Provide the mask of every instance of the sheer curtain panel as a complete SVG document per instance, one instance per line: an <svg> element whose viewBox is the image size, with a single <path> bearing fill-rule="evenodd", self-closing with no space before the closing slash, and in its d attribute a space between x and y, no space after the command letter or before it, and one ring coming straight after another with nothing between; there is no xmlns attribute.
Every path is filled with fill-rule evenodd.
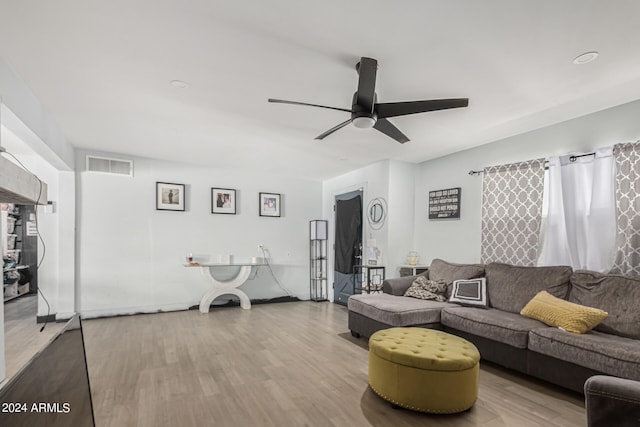
<svg viewBox="0 0 640 427"><path fill-rule="evenodd" d="M616 166L616 176L615 181L616 187L617 229L617 250L612 273L632 275L636 276L640 275L640 143L633 143L615 144L614 149L614 155Z"/></svg>
<svg viewBox="0 0 640 427"><path fill-rule="evenodd" d="M529 161L485 168L483 172L482 231L481 252L482 263L501 262L523 266L531 266L536 264L540 228L544 178L544 158Z"/></svg>
<svg viewBox="0 0 640 427"><path fill-rule="evenodd" d="M594 156L578 157L571 161L571 156L551 157L549 161L548 194L548 211L543 224L543 235L538 265L570 265L574 270L581 269L608 272L612 267L615 254L616 217L614 191L614 161L611 147L597 149Z"/></svg>

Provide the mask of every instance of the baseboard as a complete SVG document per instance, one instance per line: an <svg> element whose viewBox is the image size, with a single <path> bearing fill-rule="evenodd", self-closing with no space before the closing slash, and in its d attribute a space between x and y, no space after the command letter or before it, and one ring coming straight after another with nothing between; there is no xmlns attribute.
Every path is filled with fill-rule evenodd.
<svg viewBox="0 0 640 427"><path fill-rule="evenodd" d="M252 299L250 304L254 305L274 303L295 302L303 301L299 298L294 296L284 296L280 297L267 299ZM225 303L221 304L216 304L212 303L209 308L222 307L227 307L240 306L239 300L229 300ZM189 310L194 310L199 309L199 305L194 305L189 307Z"/></svg>
<svg viewBox="0 0 640 427"><path fill-rule="evenodd" d="M111 317L123 316L139 314L147 314L198 309L200 305L189 305L189 303L181 303L179 304L169 304L158 306L148 306L128 307L93 310L81 310L80 313L83 319ZM255 299L250 301L252 305L271 303L302 301L300 298L293 296L285 296L269 299ZM231 300L223 304L212 304L211 307L239 306L239 300Z"/></svg>
<svg viewBox="0 0 640 427"><path fill-rule="evenodd" d="M51 314L42 316L39 315L37 316L36 321L37 324L48 323L52 323L56 322L56 314Z"/></svg>
<svg viewBox="0 0 640 427"><path fill-rule="evenodd" d="M169 304L158 306L148 306L128 307L93 310L81 310L80 313L83 319L123 316L139 314L148 314L165 312L180 311L188 310L190 306L186 303L181 303L179 304Z"/></svg>
<svg viewBox="0 0 640 427"><path fill-rule="evenodd" d="M66 322L73 317L76 313L74 312L69 312L65 313L57 313L55 314L56 322Z"/></svg>

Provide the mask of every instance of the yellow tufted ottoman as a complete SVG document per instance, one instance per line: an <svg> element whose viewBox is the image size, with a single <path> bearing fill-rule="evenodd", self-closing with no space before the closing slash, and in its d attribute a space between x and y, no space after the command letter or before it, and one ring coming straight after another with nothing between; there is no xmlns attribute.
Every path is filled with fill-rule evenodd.
<svg viewBox="0 0 640 427"><path fill-rule="evenodd" d="M472 407L477 398L480 354L475 346L465 339L440 331L421 328L392 328L375 332L369 339L369 383L374 392L386 400L404 408L431 413L454 413L464 411Z"/></svg>

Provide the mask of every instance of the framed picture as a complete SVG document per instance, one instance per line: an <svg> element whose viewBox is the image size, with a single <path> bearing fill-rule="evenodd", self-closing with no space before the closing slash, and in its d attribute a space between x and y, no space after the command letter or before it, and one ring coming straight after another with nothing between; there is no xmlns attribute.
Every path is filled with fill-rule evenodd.
<svg viewBox="0 0 640 427"><path fill-rule="evenodd" d="M180 184L161 182L156 182L156 210L185 211L185 184Z"/></svg>
<svg viewBox="0 0 640 427"><path fill-rule="evenodd" d="M458 219L460 218L461 196L461 187L457 187L429 192L428 213L428 219L446 219L453 218Z"/></svg>
<svg viewBox="0 0 640 427"><path fill-rule="evenodd" d="M215 214L236 214L236 190L232 189L215 188L211 188L211 212Z"/></svg>
<svg viewBox="0 0 640 427"><path fill-rule="evenodd" d="M281 195L276 193L267 193L259 192L259 216L277 217L281 217Z"/></svg>

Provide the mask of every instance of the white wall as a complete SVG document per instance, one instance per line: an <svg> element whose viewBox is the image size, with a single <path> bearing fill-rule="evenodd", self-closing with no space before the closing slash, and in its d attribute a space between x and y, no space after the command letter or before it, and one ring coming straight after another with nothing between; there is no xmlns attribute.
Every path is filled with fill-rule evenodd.
<svg viewBox="0 0 640 427"><path fill-rule="evenodd" d="M76 255L75 250L76 234L76 226L75 215L76 211L75 200L75 172L69 171L58 171L58 193L55 199L50 196L49 199L55 202L54 214L45 214L56 216L59 238L56 250L58 257L58 291L56 305L56 319L69 319L74 313L78 312L79 295L75 278L75 265ZM39 304L39 314L43 310Z"/></svg>
<svg viewBox="0 0 640 427"><path fill-rule="evenodd" d="M38 100L28 87L11 69L9 65L0 57L0 92L2 123L20 138L28 142L39 155L56 168L69 170L73 167L74 155L74 149L64 136L56 124L50 117ZM25 137L24 133L33 133L38 138Z"/></svg>
<svg viewBox="0 0 640 427"><path fill-rule="evenodd" d="M408 253L414 249L414 229L407 224L415 224L415 180L417 165L398 161L389 161L389 187L387 227L388 239L387 255L385 260L388 270L388 277L399 277L399 265L406 264Z"/></svg>
<svg viewBox="0 0 640 427"><path fill-rule="evenodd" d="M321 183L310 181L207 168L143 158L124 157L107 153L89 153L109 157L134 159L134 177L85 172L86 151L78 151L76 162L77 177L78 263L77 277L81 291L81 313L92 316L181 309L196 305L209 286L196 268L182 267L187 251L197 256L211 254L233 254L237 256L258 256L258 244L263 244L271 255L275 275L284 287L301 299L309 299L309 261L308 222L321 216ZM155 210L155 185L157 181L186 184L186 212ZM286 295L278 286L266 267L260 267L256 278L241 287L252 299L266 299ZM237 215L211 214L210 187L237 189ZM258 193L262 192L282 193L282 218L260 217L258 213Z"/></svg>
<svg viewBox="0 0 640 427"><path fill-rule="evenodd" d="M57 301L59 282L59 264L60 260L58 250L60 234L58 224L59 216L57 212L52 214L44 213L43 205L37 207L38 230L42 239L37 239L37 250L38 262L42 261L38 271L38 316L44 316L57 313ZM59 187L58 172L49 164L36 156L28 158L24 157L20 159L25 165L43 181L47 183L48 191L47 200L59 200ZM49 305L49 307L43 298L43 294Z"/></svg>
<svg viewBox="0 0 640 427"><path fill-rule="evenodd" d="M418 166L415 190L415 245L423 261L428 264L435 257L455 262L480 262L482 176L468 176L469 170L480 170L488 166L564 154L589 152L596 148L613 145L617 143L635 141L640 138L640 100L582 117L509 138L423 163ZM427 215L428 191L462 186L461 220L429 220Z"/></svg>
<svg viewBox="0 0 640 427"><path fill-rule="evenodd" d="M55 122L51 119L38 100L24 82L15 74L4 60L0 57L0 103L1 125L7 128L23 141L42 158L44 164L48 164L59 170L72 171L74 158L74 149L61 132ZM61 237L58 242L60 250L58 262L65 264L65 275L57 277L58 293L63 279L65 286L74 287L74 279L73 274L67 274L69 269L73 272L75 258L73 228L68 225L73 224L75 220L73 216L75 200L75 192L73 186L62 185L59 190L64 192L65 210L71 217L66 216L61 220L65 225L57 231ZM5 378L4 328L3 306L0 310L0 382ZM45 287L56 286L47 281ZM39 315L43 308L39 305Z"/></svg>
<svg viewBox="0 0 640 427"><path fill-rule="evenodd" d="M65 181L64 177L73 176L73 172L59 171L37 154L23 141L5 127L2 134L4 147L12 154L28 169L47 185L47 195L40 201L44 204L49 200L55 202L55 209L53 213L46 213L43 206L38 206L38 229L42 240L38 239L38 260L42 260L38 273L38 287L41 292L38 295L38 316L45 316L49 314L55 314L58 319L68 319L73 313L74 287L74 238L75 188L73 179ZM49 308L44 300L42 294L46 298ZM70 299L70 304L64 302ZM14 159L9 156L10 161Z"/></svg>

